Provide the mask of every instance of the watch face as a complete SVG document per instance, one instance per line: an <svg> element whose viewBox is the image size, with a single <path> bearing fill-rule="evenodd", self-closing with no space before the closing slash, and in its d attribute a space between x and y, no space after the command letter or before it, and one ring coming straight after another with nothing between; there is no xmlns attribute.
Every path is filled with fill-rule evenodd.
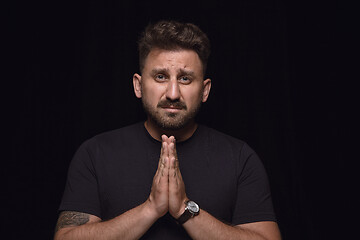
<svg viewBox="0 0 360 240"><path fill-rule="evenodd" d="M195 202L191 201L190 200L187 204L187 208L190 209L188 210L194 213L200 212L199 211L199 207Z"/></svg>

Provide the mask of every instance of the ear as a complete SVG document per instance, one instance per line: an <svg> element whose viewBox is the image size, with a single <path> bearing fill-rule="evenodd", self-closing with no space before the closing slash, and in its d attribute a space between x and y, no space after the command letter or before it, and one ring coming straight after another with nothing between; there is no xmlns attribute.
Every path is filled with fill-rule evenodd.
<svg viewBox="0 0 360 240"><path fill-rule="evenodd" d="M141 76L139 74L135 73L133 76L133 82L134 92L137 98L141 98L142 97L141 84Z"/></svg>
<svg viewBox="0 0 360 240"><path fill-rule="evenodd" d="M210 91L211 87L211 79L207 79L203 81L203 92L202 101L203 103L207 101Z"/></svg>

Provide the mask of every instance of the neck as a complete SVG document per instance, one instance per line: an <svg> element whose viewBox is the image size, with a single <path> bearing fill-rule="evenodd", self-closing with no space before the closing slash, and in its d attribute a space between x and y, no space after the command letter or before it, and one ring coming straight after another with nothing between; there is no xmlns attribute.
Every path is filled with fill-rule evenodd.
<svg viewBox="0 0 360 240"><path fill-rule="evenodd" d="M195 121L192 121L187 124L182 128L177 130L167 130L160 127L156 124L150 120L148 119L144 124L146 129L153 138L159 141L163 141L161 137L164 133L167 137L174 136L176 140L176 142L180 142L184 141L188 139L193 135L196 130L198 125Z"/></svg>

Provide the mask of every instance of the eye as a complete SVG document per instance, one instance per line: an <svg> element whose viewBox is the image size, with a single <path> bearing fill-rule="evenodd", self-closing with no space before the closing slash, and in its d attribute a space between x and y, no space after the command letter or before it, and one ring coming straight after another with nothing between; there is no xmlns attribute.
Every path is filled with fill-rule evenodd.
<svg viewBox="0 0 360 240"><path fill-rule="evenodd" d="M162 82L166 80L166 76L162 74L159 74L155 75L155 80L159 82Z"/></svg>
<svg viewBox="0 0 360 240"><path fill-rule="evenodd" d="M191 78L187 76L184 76L180 77L179 81L182 83L187 84L191 83Z"/></svg>

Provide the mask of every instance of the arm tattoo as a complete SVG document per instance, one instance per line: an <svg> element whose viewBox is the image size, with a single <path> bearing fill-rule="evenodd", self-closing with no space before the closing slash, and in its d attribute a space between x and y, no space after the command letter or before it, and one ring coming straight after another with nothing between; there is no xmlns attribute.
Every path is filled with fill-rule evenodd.
<svg viewBox="0 0 360 240"><path fill-rule="evenodd" d="M64 211L60 214L56 227L55 231L56 233L59 229L72 226L79 226L84 224L88 222L89 220L89 214L79 212L69 211Z"/></svg>

